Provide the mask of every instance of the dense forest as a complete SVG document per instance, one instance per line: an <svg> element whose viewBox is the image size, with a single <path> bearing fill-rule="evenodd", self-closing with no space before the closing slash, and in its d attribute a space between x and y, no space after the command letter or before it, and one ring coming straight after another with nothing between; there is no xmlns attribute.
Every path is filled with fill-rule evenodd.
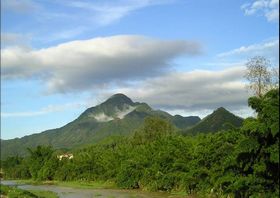
<svg viewBox="0 0 280 198"><path fill-rule="evenodd" d="M10 157L1 163L5 178L70 181L111 181L121 188L150 190L151 191L181 191L202 196L210 195L216 197L238 197L242 198L253 197L278 197L279 191L279 89L273 89L262 96L249 98L248 103L256 112L256 118L246 118L240 128L234 128L209 134L183 135L177 133L172 124L163 119L154 117L146 118L144 125L129 137L111 137L99 143L71 151L74 157L70 159L66 158L58 159L59 151L47 146L39 146L33 149L28 149L29 153L28 157Z"/></svg>

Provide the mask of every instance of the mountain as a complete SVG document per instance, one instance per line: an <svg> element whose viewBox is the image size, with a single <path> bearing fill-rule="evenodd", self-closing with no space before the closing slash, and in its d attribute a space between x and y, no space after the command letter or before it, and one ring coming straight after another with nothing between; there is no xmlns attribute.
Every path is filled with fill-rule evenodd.
<svg viewBox="0 0 280 198"><path fill-rule="evenodd" d="M214 132L215 132L241 126L242 125L243 119L233 114L221 106L220 108L216 109L213 113L207 116L199 122L188 129L184 131L184 133L189 134L189 133L194 134L201 132L203 133Z"/></svg>
<svg viewBox="0 0 280 198"><path fill-rule="evenodd" d="M134 102L129 98L123 94L115 94L102 103L94 107L89 108L82 113L78 118L62 127L45 131L40 133L9 140L1 140L1 158L3 159L11 155L22 155L26 154L26 147L35 147L38 145L51 145L55 148L71 148L85 144L95 143L111 135L117 136L122 135L127 135L133 133L136 128L140 127L146 117L151 116L157 116L168 120L174 124L179 129L183 129L188 128L200 121L200 118L196 116L187 117L179 116L180 115L173 116L161 110L153 110L148 104L144 103Z"/></svg>
<svg viewBox="0 0 280 198"><path fill-rule="evenodd" d="M172 119L172 123L176 126L181 129L185 129L190 127L194 125L200 121L201 119L197 116L192 116L184 117L180 115L175 115Z"/></svg>

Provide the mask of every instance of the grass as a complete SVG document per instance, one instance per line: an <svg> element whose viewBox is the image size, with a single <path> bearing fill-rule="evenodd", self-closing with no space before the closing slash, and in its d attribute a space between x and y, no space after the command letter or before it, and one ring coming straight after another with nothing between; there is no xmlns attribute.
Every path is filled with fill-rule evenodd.
<svg viewBox="0 0 280 198"><path fill-rule="evenodd" d="M138 198L142 196L136 195L130 195L129 198Z"/></svg>
<svg viewBox="0 0 280 198"><path fill-rule="evenodd" d="M37 185L41 185L45 183L41 181L29 180L13 180L18 184L24 184Z"/></svg>
<svg viewBox="0 0 280 198"><path fill-rule="evenodd" d="M68 187L76 188L89 189L115 189L117 188L115 184L113 182L105 181L43 181L25 180L17 180L16 179L17 183L23 184L40 185L54 185Z"/></svg>
<svg viewBox="0 0 280 198"><path fill-rule="evenodd" d="M53 184L60 186L71 187L75 188L92 189L114 189L116 188L115 184L111 182L95 181L77 181L65 182L57 181Z"/></svg>
<svg viewBox="0 0 280 198"><path fill-rule="evenodd" d="M53 192L47 191L27 190L17 189L19 188L9 186L1 185L1 187L0 192L1 196L6 196L10 198L58 198L58 196Z"/></svg>
<svg viewBox="0 0 280 198"><path fill-rule="evenodd" d="M185 192L183 191L174 191L170 193L172 194L171 195L185 196L189 195Z"/></svg>
<svg viewBox="0 0 280 198"><path fill-rule="evenodd" d="M16 179L17 183L21 183L35 185L55 185L59 186L75 188L84 189L118 189L115 183L106 181L107 182L103 181L44 181L24 180L17 180ZM174 191L176 192L171 192L169 195L170 198L174 197L185 197L194 198L197 196L193 195L187 195L187 193L182 191ZM99 193L95 193L94 197L98 197L103 196ZM132 198L136 198L140 196L134 195L129 196Z"/></svg>
<svg viewBox="0 0 280 198"><path fill-rule="evenodd" d="M58 198L57 194L51 191L44 191L34 190L30 190L28 191L34 194L39 197L50 198Z"/></svg>

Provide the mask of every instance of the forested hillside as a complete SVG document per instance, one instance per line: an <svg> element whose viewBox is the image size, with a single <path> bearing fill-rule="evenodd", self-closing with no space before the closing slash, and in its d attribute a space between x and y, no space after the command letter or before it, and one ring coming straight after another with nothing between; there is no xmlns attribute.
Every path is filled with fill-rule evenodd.
<svg viewBox="0 0 280 198"><path fill-rule="evenodd" d="M233 114L221 106L220 108L216 109L213 113L207 116L202 120L196 124L185 131L186 134L196 134L200 132L206 133L207 132L212 132L230 129L232 128L239 127L242 125L243 119Z"/></svg>
<svg viewBox="0 0 280 198"><path fill-rule="evenodd" d="M26 158L18 157L10 157L1 163L6 178L31 178L36 180L87 181L105 180L114 182L121 188L143 189L155 191L183 191L189 194L195 194L202 197L238 197L242 198L255 197L278 197L279 193L279 89L270 91L263 96L249 98L248 103L257 112L257 118L246 118L240 129L234 128L221 132L184 136L178 134L171 123L163 119L154 117L146 118L144 125L135 132L133 136L127 137L110 138L99 143L80 149L72 150L73 159L64 158L60 161L57 157L59 152L50 147L39 146L35 149L29 149L29 154Z"/></svg>
<svg viewBox="0 0 280 198"><path fill-rule="evenodd" d="M153 109L145 103L134 102L129 98L122 94L115 94L107 100L99 105L89 108L82 113L78 118L71 122L60 128L48 130L41 133L29 135L22 138L17 138L9 140L1 140L1 158L3 159L9 156L13 156L18 155L23 156L27 154L26 149L27 147L33 148L39 145L49 145L55 148L72 148L87 144L95 143L109 136L128 135L133 133L135 129L139 128L143 123L145 118L151 116L155 116L163 118L173 123L178 130L189 128L201 120L198 116L182 117L184 116L173 116L163 111Z"/></svg>

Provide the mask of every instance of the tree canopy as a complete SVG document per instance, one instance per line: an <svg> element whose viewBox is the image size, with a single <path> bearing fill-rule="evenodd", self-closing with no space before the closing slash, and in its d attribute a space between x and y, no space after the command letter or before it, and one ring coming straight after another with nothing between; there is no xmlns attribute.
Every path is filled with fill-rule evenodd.
<svg viewBox="0 0 280 198"><path fill-rule="evenodd" d="M127 137L109 138L105 141L82 148L72 150L74 158L70 159L64 158L60 161L57 157L57 151L47 146L39 146L34 149L29 149L29 154L26 158L14 157L8 158L1 163L5 178L32 178L38 180L85 181L103 180L113 182L121 188L137 188L155 191L183 191L189 194L196 194L202 197L235 197L239 198L260 197L278 197L279 193L279 89L274 89L267 92L261 97L256 96L249 98L248 103L257 113L257 118L247 118L241 128L233 128L215 133L184 136L177 133L169 122L160 118L148 118L142 127L136 131L133 136Z"/></svg>

